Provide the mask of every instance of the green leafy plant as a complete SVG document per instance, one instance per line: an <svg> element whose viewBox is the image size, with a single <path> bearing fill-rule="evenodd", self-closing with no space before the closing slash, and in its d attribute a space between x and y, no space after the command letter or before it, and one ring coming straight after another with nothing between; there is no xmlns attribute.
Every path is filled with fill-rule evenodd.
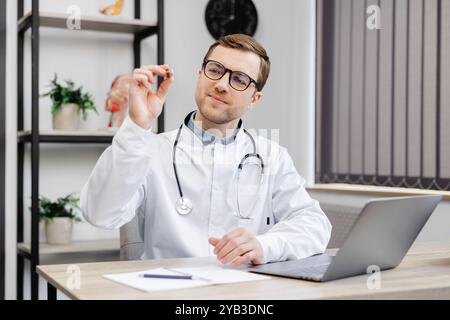
<svg viewBox="0 0 450 320"><path fill-rule="evenodd" d="M57 80L57 75L56 72L54 78L50 84L51 90L41 95L41 97L49 96L52 100L52 108L51 110L52 114L56 112L64 105L70 103L74 103L78 105L83 115L83 120L86 120L88 112L90 109L98 114L96 107L94 103L90 94L82 92L82 86L75 88L74 82L70 80L65 80L66 86L60 84Z"/></svg>
<svg viewBox="0 0 450 320"><path fill-rule="evenodd" d="M40 221L44 221L47 223L52 223L53 218L60 217L66 217L78 222L82 220L73 212L77 209L80 210L79 203L79 198L72 193L64 197L59 197L56 201L52 201L48 198L44 196L40 195L39 198L38 215Z"/></svg>

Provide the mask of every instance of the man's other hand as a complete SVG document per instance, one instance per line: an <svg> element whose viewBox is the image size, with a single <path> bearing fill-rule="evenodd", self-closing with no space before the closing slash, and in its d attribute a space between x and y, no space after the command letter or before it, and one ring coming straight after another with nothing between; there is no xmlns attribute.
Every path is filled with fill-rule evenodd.
<svg viewBox="0 0 450 320"><path fill-rule="evenodd" d="M262 263L262 249L261 245L254 235L244 228L238 228L226 234L221 238L209 237L208 242L215 247L214 252L220 262L224 264L230 263L234 267L238 267L243 264L247 263L260 264Z"/></svg>

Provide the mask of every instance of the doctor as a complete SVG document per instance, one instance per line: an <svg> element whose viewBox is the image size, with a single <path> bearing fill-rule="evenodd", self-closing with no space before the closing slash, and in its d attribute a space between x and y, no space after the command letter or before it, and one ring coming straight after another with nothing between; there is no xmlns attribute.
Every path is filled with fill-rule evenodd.
<svg viewBox="0 0 450 320"><path fill-rule="evenodd" d="M220 262L236 267L248 263L259 264L307 257L324 251L330 238L331 225L318 203L306 193L304 179L299 176L287 151L275 142L245 130L241 117L257 105L270 70L270 61L264 48L252 37L237 34L223 37L211 45L198 72L195 99L198 109L187 115L180 127L173 131L157 135L151 132L152 123L160 115L174 77L167 65L151 65L135 69L133 74L134 82L130 89L129 114L115 136L112 143L101 156L81 193L81 204L86 220L96 226L106 228L119 228L138 215L144 218L144 259L201 256L215 255ZM159 76L165 78L155 93L152 87Z"/></svg>

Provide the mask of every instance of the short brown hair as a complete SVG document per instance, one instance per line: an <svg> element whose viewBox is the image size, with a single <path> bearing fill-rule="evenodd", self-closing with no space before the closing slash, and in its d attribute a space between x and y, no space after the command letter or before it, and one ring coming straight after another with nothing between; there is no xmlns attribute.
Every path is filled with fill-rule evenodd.
<svg viewBox="0 0 450 320"><path fill-rule="evenodd" d="M257 54L260 58L260 65L258 77L257 82L257 90L261 91L265 84L269 75L270 71L270 60L267 54L265 49L252 37L244 34L232 34L221 37L210 46L204 58L205 62L214 49L214 48L220 45L224 47L229 48L237 49Z"/></svg>

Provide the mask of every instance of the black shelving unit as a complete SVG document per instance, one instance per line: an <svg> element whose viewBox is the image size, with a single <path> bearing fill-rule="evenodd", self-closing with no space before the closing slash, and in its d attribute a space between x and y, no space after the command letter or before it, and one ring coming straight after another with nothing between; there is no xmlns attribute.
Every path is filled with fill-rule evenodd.
<svg viewBox="0 0 450 320"><path fill-rule="evenodd" d="M22 244L24 236L23 226L24 222L24 199L23 194L24 148L27 143L31 143L31 249L29 253L18 246L17 253L17 300L23 300L24 270L24 259L30 259L30 274L31 300L37 300L39 293L39 280L36 270L40 258L39 243L38 197L39 193L39 155L41 143L111 143L112 135L85 134L81 135L67 134L50 134L39 131L39 31L40 27L59 28L66 29L66 15L40 12L38 0L32 0L31 12L24 15L24 0L18 0L18 64L17 68L18 112L18 153L17 192L17 242ZM109 17L99 17L91 18L83 16L81 20L82 31L96 31L134 34L133 43L134 67L140 66L141 56L141 41L150 36L157 36L157 63L162 65L164 58L164 0L157 0L157 13L158 21L154 24L148 24L141 20L141 0L134 0L134 19L124 20L125 19L116 20ZM31 28L31 115L31 130L24 131L23 67L24 53L24 33ZM164 112L158 119L158 132L164 132Z"/></svg>

